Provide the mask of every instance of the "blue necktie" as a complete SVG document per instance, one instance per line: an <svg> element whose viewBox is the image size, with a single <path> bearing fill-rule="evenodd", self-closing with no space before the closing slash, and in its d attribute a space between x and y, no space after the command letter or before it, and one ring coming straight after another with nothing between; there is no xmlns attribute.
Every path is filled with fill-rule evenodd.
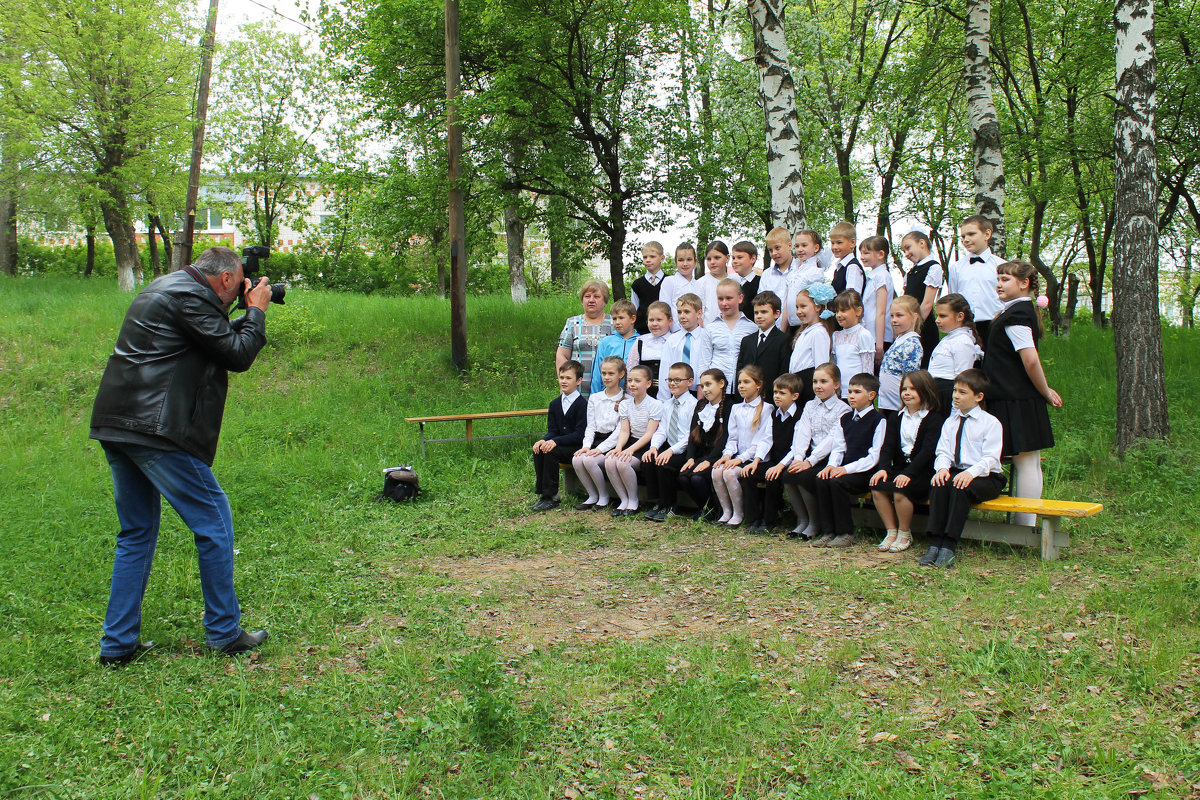
<svg viewBox="0 0 1200 800"><path fill-rule="evenodd" d="M682 360L690 365L690 361L692 337L692 333L688 332L686 335L682 353Z"/></svg>

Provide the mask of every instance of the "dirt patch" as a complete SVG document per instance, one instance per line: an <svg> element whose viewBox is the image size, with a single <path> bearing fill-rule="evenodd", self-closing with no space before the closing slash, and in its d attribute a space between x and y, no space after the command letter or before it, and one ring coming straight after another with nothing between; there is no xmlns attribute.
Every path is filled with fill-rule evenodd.
<svg viewBox="0 0 1200 800"><path fill-rule="evenodd" d="M742 536L662 542L645 548L607 546L569 552L544 553L528 557L490 555L468 558L437 558L418 565L422 573L446 576L440 591L460 592L466 599L467 623L474 633L498 643L526 649L549 644L625 639L694 638L739 631L756 638L778 635L785 638L821 636L831 625L847 634L873 626L874 614L854 603L830 619L827 607L819 613L814 601L824 582L809 573L827 569L882 570L911 567L911 554L893 555L862 547L839 551L815 550L801 543Z"/></svg>

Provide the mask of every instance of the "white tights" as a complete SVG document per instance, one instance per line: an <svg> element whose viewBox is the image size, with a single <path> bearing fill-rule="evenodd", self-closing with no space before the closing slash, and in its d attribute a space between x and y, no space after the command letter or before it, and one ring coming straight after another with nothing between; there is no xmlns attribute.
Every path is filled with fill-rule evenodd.
<svg viewBox="0 0 1200 800"><path fill-rule="evenodd" d="M620 460L609 455L605 460L605 470L620 500L619 508L626 510L637 510L639 503L636 471L640 465L640 461L636 459Z"/></svg>
<svg viewBox="0 0 1200 800"><path fill-rule="evenodd" d="M577 455L572 458L572 466L581 483L588 493L586 502L598 505L607 505L609 501L608 485L605 476L603 467L606 454L593 455Z"/></svg>
<svg viewBox="0 0 1200 800"><path fill-rule="evenodd" d="M1030 499L1040 499L1043 491L1043 478L1041 464L1040 451L1029 451L1014 455L1012 461L1012 470L1014 477L1014 494L1018 497ZM1036 524L1036 514L1013 514L1013 525L1032 526Z"/></svg>
<svg viewBox="0 0 1200 800"><path fill-rule="evenodd" d="M743 468L739 466L733 467L723 465L712 467L712 479L713 487L722 508L722 517L717 521L735 525L740 524L743 519L743 494L741 485L739 481Z"/></svg>
<svg viewBox="0 0 1200 800"><path fill-rule="evenodd" d="M797 484L785 483L784 487L786 496L796 515L797 523L794 531L811 537L816 534L819 521L817 502L815 496Z"/></svg>

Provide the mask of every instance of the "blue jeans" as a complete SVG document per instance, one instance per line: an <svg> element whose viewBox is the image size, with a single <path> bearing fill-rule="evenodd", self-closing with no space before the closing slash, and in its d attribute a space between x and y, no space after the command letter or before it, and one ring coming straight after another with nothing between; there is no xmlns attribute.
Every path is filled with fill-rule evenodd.
<svg viewBox="0 0 1200 800"><path fill-rule="evenodd" d="M199 574L205 602L204 622L207 645L217 648L240 637L240 610L233 583L233 528L230 504L208 465L186 452L158 450L141 446L109 442L101 442L113 476L115 504L121 529L118 535L110 597L104 622L101 649L102 656L119 656L134 651L140 636L141 608L156 547L161 519L161 497L165 497L194 535L199 561Z"/></svg>

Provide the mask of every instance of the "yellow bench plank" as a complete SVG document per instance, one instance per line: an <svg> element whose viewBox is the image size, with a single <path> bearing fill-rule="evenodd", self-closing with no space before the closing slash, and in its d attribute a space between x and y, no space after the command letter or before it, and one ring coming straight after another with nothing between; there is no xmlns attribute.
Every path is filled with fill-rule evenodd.
<svg viewBox="0 0 1200 800"><path fill-rule="evenodd" d="M998 498L973 505L976 509L1009 513L1032 513L1041 516L1072 517L1080 518L1093 516L1103 511L1103 505L1099 503L1067 501L1048 499L1034 499L1003 496Z"/></svg>

